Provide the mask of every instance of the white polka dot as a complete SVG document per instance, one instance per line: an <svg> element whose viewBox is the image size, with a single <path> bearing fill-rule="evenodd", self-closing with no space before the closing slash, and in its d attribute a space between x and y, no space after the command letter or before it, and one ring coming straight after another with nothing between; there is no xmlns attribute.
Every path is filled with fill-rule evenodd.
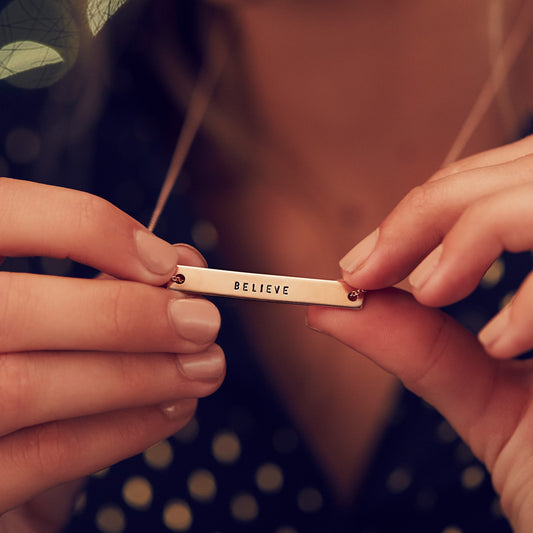
<svg viewBox="0 0 533 533"><path fill-rule="evenodd" d="M255 498L251 494L243 493L234 497L230 503L231 513L236 520L243 522L249 522L254 520L258 517L259 509L258 504Z"/></svg>
<svg viewBox="0 0 533 533"><path fill-rule="evenodd" d="M217 434L214 438L212 444L212 452L214 457L220 462L226 464L234 463L240 457L241 451L241 447L239 439L235 433L228 431L224 431Z"/></svg>
<svg viewBox="0 0 533 533"><path fill-rule="evenodd" d="M122 489L123 500L131 507L140 510L145 510L149 508L151 504L153 496L153 492L151 484L146 478L139 476L135 476L127 480Z"/></svg>
<svg viewBox="0 0 533 533"><path fill-rule="evenodd" d="M143 454L145 462L154 469L163 470L167 468L171 463L173 459L173 452L171 446L167 440L163 440L147 449Z"/></svg>
<svg viewBox="0 0 533 533"><path fill-rule="evenodd" d="M307 513L317 512L321 508L323 504L323 498L321 494L318 490L314 488L309 487L301 490L298 494L297 499L297 503L300 510Z"/></svg>
<svg viewBox="0 0 533 533"><path fill-rule="evenodd" d="M188 504L181 500L174 500L167 503L163 511L163 521L167 528L171 530L180 532L189 530L193 522L193 517L192 512Z"/></svg>
<svg viewBox="0 0 533 533"><path fill-rule="evenodd" d="M480 286L484 288L491 288L498 284L501 280L504 274L505 270L505 263L501 258L497 258L492 264L486 272L480 282Z"/></svg>
<svg viewBox="0 0 533 533"><path fill-rule="evenodd" d="M462 472L461 477L461 483L463 487L470 490L474 490L480 487L484 480L485 476L483 469L480 466L474 465L467 468Z"/></svg>
<svg viewBox="0 0 533 533"><path fill-rule="evenodd" d="M213 475L210 471L203 469L199 469L193 472L192 472L187 481L189 492L194 499L204 502L212 501L214 499L217 490L216 481Z"/></svg>
<svg viewBox="0 0 533 533"><path fill-rule="evenodd" d="M177 441L181 443L190 443L194 441L198 437L199 429L199 425L197 419L193 418L189 423L173 436Z"/></svg>
<svg viewBox="0 0 533 533"><path fill-rule="evenodd" d="M412 481L412 473L406 468L399 467L393 470L387 479L386 484L387 489L392 493L398 494L406 490L410 485Z"/></svg>
<svg viewBox="0 0 533 533"><path fill-rule="evenodd" d="M261 491L269 493L279 492L284 484L282 469L277 465L273 463L266 463L259 468L256 472L255 478L257 486Z"/></svg>
<svg viewBox="0 0 533 533"><path fill-rule="evenodd" d="M102 507L97 513L96 520L97 529L103 533L122 533L124 530L126 525L126 521L124 513L117 505L109 505L104 507Z"/></svg>
<svg viewBox="0 0 533 533"><path fill-rule="evenodd" d="M6 138L5 151L8 158L13 162L19 164L29 164L38 156L41 148L41 142L40 138L36 132L27 128L19 127L9 132Z"/></svg>

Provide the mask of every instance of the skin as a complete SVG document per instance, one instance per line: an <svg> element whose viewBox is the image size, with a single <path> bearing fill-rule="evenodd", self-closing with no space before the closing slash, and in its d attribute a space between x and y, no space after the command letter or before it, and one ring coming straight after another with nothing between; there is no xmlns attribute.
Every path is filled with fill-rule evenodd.
<svg viewBox="0 0 533 533"><path fill-rule="evenodd" d="M474 289L485 270L503 249L514 251L531 249L529 231L532 139L509 144L508 117L493 105L465 150L473 155L435 174L489 72L486 17L487 2L438 2L366 3L349 2L307 3L304 13L300 2L241 2L232 14L240 32L241 68L248 84L246 94L254 119L250 163L238 188L217 189L215 199L206 198L203 208L215 222L229 263L237 268L316 277L343 277L351 286L373 289L363 312L311 308L307 317L310 326L331 336L330 340L300 328L301 312L297 309L244 304L243 317L265 369L303 433L341 501L352 502L396 396L396 378L440 409L491 471L505 511L517 531L527 531L529 516L529 364L501 360L532 346L528 279L505 315L505 335L497 341L489 328L477 339L432 307L461 299ZM531 105L531 70L527 65L533 49L531 38L507 82L516 117L528 116ZM522 3L509 1L503 23L504 33ZM339 275L338 261L358 240L363 244L345 260ZM363 237L379 227L378 246ZM420 280L429 266L438 265L425 285ZM398 284L414 294L382 289ZM406 279L428 255L427 261L411 277L413 288ZM471 399L459 393L472 389Z"/></svg>
<svg viewBox="0 0 533 533"><path fill-rule="evenodd" d="M528 344L527 282L508 323L517 325L505 349L478 340L432 306L467 294L499 248L525 246L527 237L512 215L529 185L531 139L470 158L438 173L431 182L421 186L438 166L486 75L486 41L471 40L483 34L484 0L466 5L459 1L393 3L317 2L236 2L235 19L242 33L243 69L248 76L250 101L262 130L253 132L259 148L251 154L254 164L241 188L206 197L204 207L216 223L226 255L236 268L325 277L338 277L337 260L355 243L379 225L379 242L371 255L355 251L342 275L351 284L372 289L363 313L312 307L308 313L308 324L326 336L301 327L303 310L251 304L243 315L266 369L342 501L351 501L395 397L398 378L441 410L491 471L504 508L517 531L526 531L531 521L530 395L529 364L505 360L515 349ZM222 354L205 331L200 344L184 340L168 322L169 293L159 288L173 272L166 247L156 273L146 269L131 236L140 226L103 201L82 194L38 186L2 181L0 201L13 195L0 211L6 236L0 255L41 254L78 259L122 280L44 280L21 274L0 277L10 295L2 351L13 375L18 377L7 401L20 406L20 418L6 415L0 445L2 477L13 484L3 501L2 531L54 530L67 515L68 506L50 516L51 502L68 501L78 482L68 482L132 454L182 427L193 413L196 398L215 390L223 376ZM413 294L385 288L406 278L442 241L443 251L431 284L416 286ZM499 113L489 113L481 132L468 147L471 154L505 142ZM48 398L38 386L40 376L51 380L50 365L73 376L60 382L63 401ZM211 378L185 380L183 363L210 353ZM82 391L68 389L81 371L88 376L109 377L97 394L89 382ZM527 107L524 98L528 68L512 74L520 115ZM456 84L454 107L440 114L438 102L449 101L448 80ZM479 237L478 216L486 229L479 238L464 243L460 224ZM192 265L202 261L183 250L179 260ZM383 76L393 65L401 74L382 84ZM100 243L102 228L116 227L107 243ZM423 69L409 61L423 50ZM375 98L384 106L351 105ZM38 294L44 289L59 296L56 302ZM453 268L465 248L469 260ZM48 226L50 213L60 213L56 222ZM472 245L480 246L481 259L470 251ZM140 311L138 301L146 302L151 312ZM497 205L501 222L489 215ZM414 223L413 212L427 223ZM43 205L57 207L38 214ZM82 442L84 454L71 442ZM175 408L162 410L169 400ZM437 214L426 206L440 206ZM317 71L329 74L318 80ZM350 268L359 259L361 268Z"/></svg>
<svg viewBox="0 0 533 533"><path fill-rule="evenodd" d="M387 371L397 375L405 385L439 409L491 472L494 486L501 496L502 507L516 532L527 531L533 519L532 504L533 499L531 446L533 413L532 362L512 360L514 356L533 348L531 328L532 285L530 276L524 280L516 296L476 338L444 314L432 308L454 302L469 294L477 285L488 266L504 250L518 252L531 249L533 241L528 229L533 182L532 170L533 136L522 141L475 156L441 171L423 185L409 193L382 223L375 247L367 257L354 248L344 265L355 262L357 266L344 271L344 279L352 285L371 288L364 313L359 315L321 308L310 309L308 316L311 326L332 336L369 357ZM410 272L414 294L384 288L400 280ZM463 185L466 179L469 184L467 195Z"/></svg>
<svg viewBox="0 0 533 533"><path fill-rule="evenodd" d="M71 258L99 269L108 275L89 280L0 272L0 285L4 300L0 325L0 364L2 371L0 434L0 474L3 481L0 496L0 531L56 531L67 517L81 477L137 453L182 428L193 416L198 398L212 393L221 384L225 370L223 351L214 343L221 320L215 306L202 299L192 299L160 287L170 278L176 263L206 266L200 254L188 246L174 247L147 233L141 225L105 201L88 194L16 180L0 179L0 209L3 231L0 240L0 253L4 256L40 255ZM100 240L104 228L107 238Z"/></svg>

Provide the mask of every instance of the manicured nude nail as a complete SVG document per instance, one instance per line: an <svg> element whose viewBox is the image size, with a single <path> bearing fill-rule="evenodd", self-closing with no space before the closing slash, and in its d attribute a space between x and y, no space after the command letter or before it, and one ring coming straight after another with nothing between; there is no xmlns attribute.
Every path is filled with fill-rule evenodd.
<svg viewBox="0 0 533 533"><path fill-rule="evenodd" d="M142 262L147 269L154 274L165 274L172 273L176 266L178 261L178 249L165 241L157 237L147 230L137 230L135 236L135 240L138 254Z"/></svg>
<svg viewBox="0 0 533 533"><path fill-rule="evenodd" d="M349 273L352 273L359 269L364 264L375 248L379 234L379 229L377 229L361 241L353 248L340 260L339 264L342 270Z"/></svg>
<svg viewBox="0 0 533 533"><path fill-rule="evenodd" d="M196 381L209 381L218 379L225 373L225 363L222 350L217 347L215 349L209 350L203 353L197 354L189 354L177 356L184 374L190 379Z"/></svg>
<svg viewBox="0 0 533 533"><path fill-rule="evenodd" d="M170 319L178 335L185 339L198 344L204 344L214 341L218 333L220 326L220 315L217 308L210 302L206 300L193 298L172 299L169 304L169 313Z"/></svg>
<svg viewBox="0 0 533 533"><path fill-rule="evenodd" d="M499 344L501 344L504 338L504 334L509 325L510 317L510 305L507 305L504 309L491 320L481 331L478 336L479 341L489 350L497 350Z"/></svg>
<svg viewBox="0 0 533 533"><path fill-rule="evenodd" d="M177 249L179 253L180 263L188 265L195 266L207 267L208 265L206 260L200 252L196 249L190 245L183 243L177 243L172 246Z"/></svg>
<svg viewBox="0 0 533 533"><path fill-rule="evenodd" d="M419 290L423 285L425 285L432 275L436 270L441 258L443 247L444 246L440 245L432 251L418 266L411 274L409 277L409 282L412 287Z"/></svg>

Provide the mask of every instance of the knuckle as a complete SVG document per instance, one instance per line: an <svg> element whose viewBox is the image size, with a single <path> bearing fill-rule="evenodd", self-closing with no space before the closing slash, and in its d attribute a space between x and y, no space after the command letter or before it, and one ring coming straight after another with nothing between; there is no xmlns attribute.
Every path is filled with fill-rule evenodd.
<svg viewBox="0 0 533 533"><path fill-rule="evenodd" d="M165 373L162 372L160 357L158 354L117 354L114 360L117 365L117 371L119 386L128 396L135 397L141 401L144 398L154 394L155 390L157 395L165 392L161 390L162 384L161 375L173 377L175 373L170 363L165 366ZM168 359L172 358L169 354Z"/></svg>
<svg viewBox="0 0 533 533"><path fill-rule="evenodd" d="M440 194L440 185L436 182L426 182L425 184L419 185L410 190L399 205L408 212L412 212L417 215L433 211L438 205L438 201Z"/></svg>
<svg viewBox="0 0 533 533"><path fill-rule="evenodd" d="M88 228L95 226L98 226L97 221L108 219L112 208L111 204L98 196L83 192L82 192L77 195L77 202L74 211L77 217L77 228L79 232L87 232Z"/></svg>
<svg viewBox="0 0 533 533"><path fill-rule="evenodd" d="M440 322L428 340L428 345L425 357L425 363L418 365L412 369L411 374L403 379L406 386L420 396L425 397L428 391L434 390L434 377L437 376L437 381L439 380L440 371L439 364L448 352L451 340L451 336L449 324L451 319L445 315L441 315Z"/></svg>
<svg viewBox="0 0 533 533"><path fill-rule="evenodd" d="M63 472L68 471L70 466L76 463L78 458L83 455L82 442L74 431L65 423L54 421L32 427L19 434L20 438L15 444L16 448L11 454L24 470L30 469L35 473L49 480L61 480Z"/></svg>
<svg viewBox="0 0 533 533"><path fill-rule="evenodd" d="M128 291L124 290L123 282L110 282L108 288L103 297L103 301L101 306L100 321L99 326L107 338L121 338L129 329L129 323L127 310L132 307L128 303Z"/></svg>
<svg viewBox="0 0 533 533"><path fill-rule="evenodd" d="M11 303L15 293L14 280L14 274L10 272L0 272L0 287L1 285L4 300L2 306L0 306L0 352L6 351L6 346L8 346L13 322L10 310L12 307Z"/></svg>
<svg viewBox="0 0 533 533"><path fill-rule="evenodd" d="M3 297L3 304L0 308L0 353L5 353L16 347L20 342L25 325L30 317L24 310L31 309L31 292L26 288L27 275L18 273L8 272L0 272L0 286Z"/></svg>
<svg viewBox="0 0 533 533"><path fill-rule="evenodd" d="M170 395L177 397L187 396L190 392L188 382L184 379L183 372L175 355L171 353L147 353L145 354L124 354L120 356L119 378L126 393L141 400L141 403L152 403Z"/></svg>
<svg viewBox="0 0 533 533"><path fill-rule="evenodd" d="M126 388L128 392L137 393L141 397L148 381L146 373L146 368L142 365L138 364L140 356L136 356L132 354L118 354L115 360L118 366L119 383Z"/></svg>
<svg viewBox="0 0 533 533"><path fill-rule="evenodd" d="M150 415L154 414L156 407L151 406L137 409L116 420L113 429L114 434L112 436L113 441L117 443L127 443L131 450L141 451L161 439L153 436L159 431L158 424L154 419L150 419Z"/></svg>
<svg viewBox="0 0 533 533"><path fill-rule="evenodd" d="M167 295L162 290L135 282L119 280L120 281L103 280L99 283L106 284L98 294L98 312L95 316L94 325L100 339L105 339L106 349L119 352L133 352L174 351L175 337L170 335L168 313L166 309Z"/></svg>
<svg viewBox="0 0 533 533"><path fill-rule="evenodd" d="M32 403L30 394L33 389L33 383L31 367L28 354L4 354L0 355L0 374L2 377L2 386L0 389L0 412L5 413L12 413L15 417L15 423L19 413L24 412L30 407ZM2 429L6 431L5 425L9 425L9 421L3 416Z"/></svg>

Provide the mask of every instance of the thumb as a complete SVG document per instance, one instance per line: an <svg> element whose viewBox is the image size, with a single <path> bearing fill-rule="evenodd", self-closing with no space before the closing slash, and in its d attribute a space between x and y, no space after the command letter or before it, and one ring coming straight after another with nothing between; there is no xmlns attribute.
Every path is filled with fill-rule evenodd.
<svg viewBox="0 0 533 533"><path fill-rule="evenodd" d="M372 359L385 370L399 377L407 387L438 409L448 420L490 470L499 453L515 429L527 397L526 385L519 387L520 376L502 372L503 364L488 357L474 336L443 312L422 306L409 294L395 288L367 293L364 310L312 307L308 311L308 323L312 328L330 335Z"/></svg>

